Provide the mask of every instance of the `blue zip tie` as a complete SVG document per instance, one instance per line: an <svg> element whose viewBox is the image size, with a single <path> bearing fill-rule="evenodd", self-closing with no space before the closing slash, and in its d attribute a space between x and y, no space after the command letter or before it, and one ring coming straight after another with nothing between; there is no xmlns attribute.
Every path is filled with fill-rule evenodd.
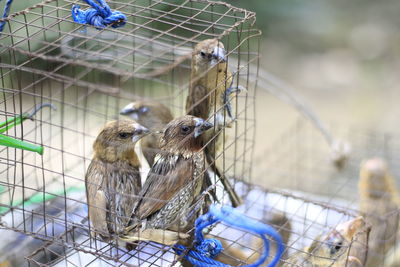
<svg viewBox="0 0 400 267"><path fill-rule="evenodd" d="M112 11L108 5L104 0L96 0L98 4L92 0L83 0L92 7L86 10L81 10L79 5L73 5L72 10L72 16L74 21L81 24L88 24L94 26L99 29L103 29L110 25L114 28L117 28L125 25L127 18L124 14L119 11Z"/></svg>
<svg viewBox="0 0 400 267"><path fill-rule="evenodd" d="M203 233L203 229L217 222L221 221L233 227L250 231L259 235L264 243L264 250L260 258L255 262L245 266L250 267L254 267L259 266L264 263L269 255L269 240L265 237L267 235L273 238L277 244L277 251L273 260L269 263L268 267L275 267L284 252L284 245L281 237L277 231L272 227L252 219L237 211L233 208L228 206L221 206L211 205L208 213L199 217L195 223L195 250L188 251L184 258L194 265L201 267L210 267L214 266L221 267L227 267L231 266L212 259L224 250L221 243L218 239L205 239ZM184 246L178 244L174 246L177 255L181 255L188 249Z"/></svg>

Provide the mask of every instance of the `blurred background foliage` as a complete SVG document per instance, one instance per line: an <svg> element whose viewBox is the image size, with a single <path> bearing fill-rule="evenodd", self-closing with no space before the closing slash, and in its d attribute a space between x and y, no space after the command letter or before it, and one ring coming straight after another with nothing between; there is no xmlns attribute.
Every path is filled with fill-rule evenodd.
<svg viewBox="0 0 400 267"><path fill-rule="evenodd" d="M228 0L231 4L257 12L257 26L263 31L262 54L261 66L295 87L308 101L326 121L345 127L353 127L382 132L400 132L396 126L400 111L397 103L400 98L399 84L400 80L400 36L399 32L400 20L398 13L400 9L400 2L395 0L378 1L360 0L317 1L313 0L300 1L296 0L254 0L238 1ZM262 120L270 130L276 129L276 125L286 124L293 116L292 110L286 107L269 96L265 96L270 108L260 112L270 114L269 118Z"/></svg>

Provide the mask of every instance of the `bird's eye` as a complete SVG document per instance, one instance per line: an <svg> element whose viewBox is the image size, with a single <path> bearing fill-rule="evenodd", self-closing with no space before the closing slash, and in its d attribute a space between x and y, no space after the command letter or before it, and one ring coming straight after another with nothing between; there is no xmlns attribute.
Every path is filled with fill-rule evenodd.
<svg viewBox="0 0 400 267"><path fill-rule="evenodd" d="M341 241L337 242L335 242L331 243L330 249L330 253L332 256L337 254L341 249L343 246L343 242Z"/></svg>
<svg viewBox="0 0 400 267"><path fill-rule="evenodd" d="M343 244L341 241L339 242L335 245L335 250L338 251L342 248Z"/></svg>
<svg viewBox="0 0 400 267"><path fill-rule="evenodd" d="M206 57L206 53L202 51L201 50L200 54L202 57Z"/></svg>
<svg viewBox="0 0 400 267"><path fill-rule="evenodd" d="M126 132L121 132L120 134L119 132L119 136L121 139L125 139L129 137L130 137L131 134Z"/></svg>
<svg viewBox="0 0 400 267"><path fill-rule="evenodd" d="M182 126L181 129L181 133L184 134L188 134L190 130L190 127L186 126Z"/></svg>

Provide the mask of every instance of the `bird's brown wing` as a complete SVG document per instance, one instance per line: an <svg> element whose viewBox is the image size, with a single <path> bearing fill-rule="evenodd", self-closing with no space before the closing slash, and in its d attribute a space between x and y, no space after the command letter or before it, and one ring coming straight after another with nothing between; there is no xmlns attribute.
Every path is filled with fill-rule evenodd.
<svg viewBox="0 0 400 267"><path fill-rule="evenodd" d="M189 91L189 94L187 98L186 107L186 111L188 115L191 115L205 119L207 119L209 114L209 96L207 96L208 92L206 87L202 85L193 85Z"/></svg>
<svg viewBox="0 0 400 267"><path fill-rule="evenodd" d="M105 169L103 165L99 162L97 160L93 160L89 166L85 178L85 183L87 195L87 200L89 212L89 218L92 222L93 226L97 231L106 232L108 231L107 220L107 211L106 213L107 206L107 202L105 194L103 190L105 175Z"/></svg>
<svg viewBox="0 0 400 267"><path fill-rule="evenodd" d="M111 216L114 222L114 228L117 233L121 231L125 225L129 224L131 213L135 206L138 199L137 196L141 189L141 179L139 169L128 164L122 161L119 161L113 164L113 167L108 178L109 184L109 190L106 191L106 196L109 202L109 208L112 214L117 216Z"/></svg>
<svg viewBox="0 0 400 267"><path fill-rule="evenodd" d="M160 209L177 193L185 186L187 185L193 175L193 161L190 159L178 158L175 162L167 156L168 157L161 157L154 165L150 171L139 197L140 201L135 210L135 215L140 219L146 218Z"/></svg>

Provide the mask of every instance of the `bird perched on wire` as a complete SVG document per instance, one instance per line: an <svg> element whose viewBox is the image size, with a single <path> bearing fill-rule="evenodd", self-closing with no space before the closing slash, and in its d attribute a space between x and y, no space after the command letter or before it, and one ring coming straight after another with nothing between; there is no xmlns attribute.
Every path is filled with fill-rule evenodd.
<svg viewBox="0 0 400 267"><path fill-rule="evenodd" d="M146 136L141 140L141 144L142 152L148 163L150 167L153 165L155 156L159 151L159 142L160 135L158 132L162 130L166 124L170 122L174 118L169 108L162 104L156 101L152 100L138 100L140 101L133 102L124 107L119 114L128 116L150 130L152 133Z"/></svg>
<svg viewBox="0 0 400 267"><path fill-rule="evenodd" d="M139 194L139 199L133 211L131 226L127 228L128 234L121 240L130 242L136 241L141 237L137 234L139 228L156 229L166 229L178 232L184 232L194 227L194 221L197 217L197 212L202 206L201 201L197 202L202 189L205 166L205 160L201 135L214 125L200 118L188 115L174 119L165 126L160 142L160 152L156 157L155 162L150 171L143 187Z"/></svg>
<svg viewBox="0 0 400 267"><path fill-rule="evenodd" d="M99 234L105 240L113 234L121 233L130 220L131 213L137 200L137 195L141 188L141 180L139 171L140 163L134 149L137 141L144 136L149 133L148 129L135 122L127 120L120 120L107 123L101 131L93 144L94 154L93 158L88 168L85 179L89 216L95 234Z"/></svg>
<svg viewBox="0 0 400 267"><path fill-rule="evenodd" d="M360 171L359 189L360 212L365 218L367 223L371 225L371 229L368 241L368 256L366 266L380 266L385 260L387 252L394 246L397 239L398 226L399 222L399 196L394 178L390 174L386 162L379 158L373 158L362 163Z"/></svg>
<svg viewBox="0 0 400 267"><path fill-rule="evenodd" d="M231 127L233 120L230 102L230 94L240 89L232 87L233 79L233 74L227 69L226 52L223 44L216 39L208 39L200 42L195 47L192 56L190 84L189 91L186 103L186 110L187 114L205 119L209 119L215 126L215 130L207 133L204 137L205 142L213 141L209 143L205 150L207 161L214 172L220 179L229 195L233 206L236 207L242 202L227 179L220 172L215 163L216 157L220 152L223 141L223 137L219 132L225 127Z"/></svg>
<svg viewBox="0 0 400 267"><path fill-rule="evenodd" d="M359 259L349 255L349 250L356 235L362 231L365 224L363 217L359 216L359 217L337 225L333 230L316 238L309 247L305 248L304 251L298 252L290 256L288 260L282 265L286 267L291 266L316 267L330 266L335 267L353 266L362 267L363 265Z"/></svg>

